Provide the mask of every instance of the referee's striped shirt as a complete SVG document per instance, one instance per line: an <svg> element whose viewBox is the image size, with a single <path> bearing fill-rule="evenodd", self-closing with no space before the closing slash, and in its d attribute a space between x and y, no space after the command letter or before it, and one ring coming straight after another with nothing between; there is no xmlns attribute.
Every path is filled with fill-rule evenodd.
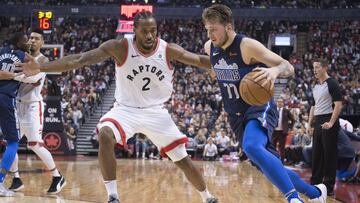
<svg viewBox="0 0 360 203"><path fill-rule="evenodd" d="M333 78L329 77L329 78L325 80L322 84L318 83L314 86L313 91L314 103L315 101L314 110L314 114L315 116L320 115L332 114L333 110L333 102L338 101L342 101L342 95L340 87L337 81Z"/></svg>

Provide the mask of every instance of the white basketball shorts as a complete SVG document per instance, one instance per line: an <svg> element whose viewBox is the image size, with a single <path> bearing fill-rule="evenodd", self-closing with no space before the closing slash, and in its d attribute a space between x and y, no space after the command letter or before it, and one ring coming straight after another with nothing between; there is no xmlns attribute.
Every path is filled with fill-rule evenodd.
<svg viewBox="0 0 360 203"><path fill-rule="evenodd" d="M175 162L181 160L187 156L185 145L188 141L187 136L181 133L173 121L167 109L161 106L156 106L145 108L128 107L121 104L115 103L114 107L100 119L100 122L98 126L98 130L105 126L110 127L114 133L117 143L125 147L126 147L126 141L136 133L141 133L147 136L158 148L163 157L170 157Z"/></svg>

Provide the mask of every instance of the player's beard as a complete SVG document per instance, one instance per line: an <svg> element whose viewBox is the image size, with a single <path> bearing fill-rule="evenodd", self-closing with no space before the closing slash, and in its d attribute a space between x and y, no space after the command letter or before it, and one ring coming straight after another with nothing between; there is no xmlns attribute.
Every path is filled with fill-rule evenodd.
<svg viewBox="0 0 360 203"><path fill-rule="evenodd" d="M151 45L146 45L145 40L144 43L141 44L142 48L147 51L151 51L154 47L156 42L156 40L153 40Z"/></svg>
<svg viewBox="0 0 360 203"><path fill-rule="evenodd" d="M217 44L214 44L215 47L220 47L220 48L224 46L228 40L229 38L229 37L226 31L225 32L224 37L222 41Z"/></svg>
<svg viewBox="0 0 360 203"><path fill-rule="evenodd" d="M227 42L229 38L229 37L226 31L225 32L224 39L219 46L219 47L223 47Z"/></svg>

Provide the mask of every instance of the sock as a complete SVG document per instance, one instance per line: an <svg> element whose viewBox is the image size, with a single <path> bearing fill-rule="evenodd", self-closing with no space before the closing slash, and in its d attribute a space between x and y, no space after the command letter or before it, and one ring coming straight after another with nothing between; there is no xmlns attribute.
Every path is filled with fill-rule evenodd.
<svg viewBox="0 0 360 203"><path fill-rule="evenodd" d="M119 198L117 190L117 184L116 180L111 180L113 181L104 181L108 196L112 195L117 197L118 198Z"/></svg>
<svg viewBox="0 0 360 203"><path fill-rule="evenodd" d="M244 133L243 142L243 147L245 152L249 159L255 163L259 167L261 171L283 194L287 194L290 191L294 190L294 186L289 177L285 169L280 160L276 156L266 149L266 145L268 144L268 137L265 131L261 125L258 120L250 120L246 125Z"/></svg>
<svg viewBox="0 0 360 203"><path fill-rule="evenodd" d="M285 195L286 198L289 203L291 200L292 199L298 199L302 202L303 202L301 198L299 196L295 190L295 189L292 190L286 194Z"/></svg>
<svg viewBox="0 0 360 203"><path fill-rule="evenodd" d="M61 176L59 172L56 168L56 166L54 162L53 158L50 152L44 147L39 145L39 143L35 143L37 144L33 146L29 146L29 148L35 152L43 162L46 166L48 170L51 170L52 174L52 176L56 177L60 177Z"/></svg>
<svg viewBox="0 0 360 203"><path fill-rule="evenodd" d="M51 171L53 177L60 177L61 175L57 169L56 168Z"/></svg>
<svg viewBox="0 0 360 203"><path fill-rule="evenodd" d="M205 190L201 192L199 191L200 194L203 201L204 202L206 202L207 199L211 197L213 197L207 189L205 189Z"/></svg>
<svg viewBox="0 0 360 203"><path fill-rule="evenodd" d="M10 168L15 158L18 148L18 142L16 141L8 141L7 146L2 158L1 164L0 179L0 183L3 183L6 175L6 172L9 171Z"/></svg>
<svg viewBox="0 0 360 203"><path fill-rule="evenodd" d="M297 191L305 195L311 199L317 198L317 197L321 196L321 192L318 188L307 183L300 178L298 174L289 169L287 169L287 172L289 176Z"/></svg>
<svg viewBox="0 0 360 203"><path fill-rule="evenodd" d="M15 178L20 178L18 170L18 155L17 152L14 160L12 164L10 169L9 170Z"/></svg>
<svg viewBox="0 0 360 203"><path fill-rule="evenodd" d="M20 178L19 172L17 171L12 175L16 178Z"/></svg>

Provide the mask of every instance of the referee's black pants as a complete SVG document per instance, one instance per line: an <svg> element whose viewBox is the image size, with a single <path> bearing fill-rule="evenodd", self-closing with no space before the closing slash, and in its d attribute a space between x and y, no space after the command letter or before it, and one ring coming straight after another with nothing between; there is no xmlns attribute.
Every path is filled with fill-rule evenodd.
<svg viewBox="0 0 360 203"><path fill-rule="evenodd" d="M337 138L340 126L338 119L335 123L330 129L322 129L321 125L326 122L330 122L331 114L327 114L325 115L315 116L315 126L313 136L313 142L312 165L312 171L311 184L313 185L323 183L326 185L328 192L332 192L334 187L336 177L337 161Z"/></svg>

